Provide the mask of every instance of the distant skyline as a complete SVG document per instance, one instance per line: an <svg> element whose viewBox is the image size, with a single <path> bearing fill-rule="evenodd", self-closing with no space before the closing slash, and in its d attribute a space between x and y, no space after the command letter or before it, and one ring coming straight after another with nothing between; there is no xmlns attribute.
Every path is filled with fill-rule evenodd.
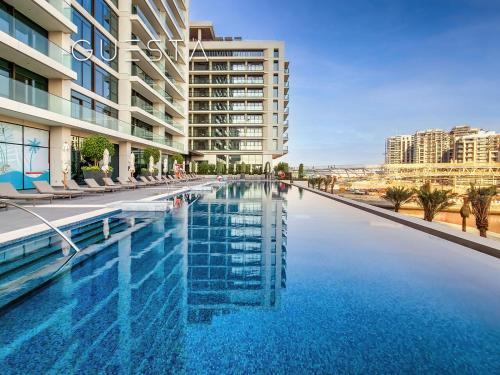
<svg viewBox="0 0 500 375"><path fill-rule="evenodd" d="M310 3L296 0L255 0L244 2L225 0L191 0L191 20L213 20L217 34L224 36L241 36L245 39L276 39L286 41L286 56L291 62L290 85L290 102L289 155L282 159L295 165L301 162L309 165L332 164L381 163L384 159L384 143L387 136L432 128L448 129L463 124L500 132L500 0L383 0L375 2L368 0L322 0Z"/></svg>

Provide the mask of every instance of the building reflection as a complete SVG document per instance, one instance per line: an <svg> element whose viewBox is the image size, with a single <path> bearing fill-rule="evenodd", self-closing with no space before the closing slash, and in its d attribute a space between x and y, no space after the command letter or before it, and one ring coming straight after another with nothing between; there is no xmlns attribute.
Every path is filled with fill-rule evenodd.
<svg viewBox="0 0 500 375"><path fill-rule="evenodd" d="M163 218L115 217L94 222L66 232L77 244L92 251L80 265L61 275L57 281L1 315L0 345L0 374L51 373L164 373L166 369L175 369L182 372L189 353L185 353L187 324L210 323L215 315L226 314L245 308L278 309L280 305L280 290L286 286L286 204L274 185L256 185L225 186L199 199L195 196L185 196L173 215L167 215ZM46 242L37 244L47 251L65 251L64 243L49 238ZM18 360L26 353L30 353L30 361Z"/></svg>
<svg viewBox="0 0 500 375"><path fill-rule="evenodd" d="M280 305L280 289L286 287L286 202L280 197L275 184L250 184L246 183L226 186L211 194L206 195L190 206L188 218L188 304L188 323L210 323L214 316L231 313L245 308L278 309Z"/></svg>

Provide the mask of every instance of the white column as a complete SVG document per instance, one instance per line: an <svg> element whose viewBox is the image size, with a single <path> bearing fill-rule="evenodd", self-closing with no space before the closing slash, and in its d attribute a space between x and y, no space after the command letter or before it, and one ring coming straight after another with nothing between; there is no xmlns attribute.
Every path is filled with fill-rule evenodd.
<svg viewBox="0 0 500 375"><path fill-rule="evenodd" d="M129 159L131 152L132 148L131 147L131 143L129 142L124 141L119 143L119 177L128 179L129 175L128 166Z"/></svg>

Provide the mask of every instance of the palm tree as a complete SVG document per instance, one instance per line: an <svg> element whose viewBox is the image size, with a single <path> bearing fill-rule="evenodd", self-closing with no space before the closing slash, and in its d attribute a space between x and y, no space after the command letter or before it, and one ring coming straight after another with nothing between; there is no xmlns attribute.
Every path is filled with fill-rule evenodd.
<svg viewBox="0 0 500 375"><path fill-rule="evenodd" d="M330 185L332 181L332 177L330 176L325 176L327 177L323 177L324 187L324 191L327 192L327 189L329 185Z"/></svg>
<svg viewBox="0 0 500 375"><path fill-rule="evenodd" d="M389 187L386 192L383 198L393 203L395 212L399 212L400 207L409 200L410 200L413 195L414 194L412 190L402 187Z"/></svg>
<svg viewBox="0 0 500 375"><path fill-rule="evenodd" d="M476 220L476 226L480 233L480 236L487 237L486 233L488 229L488 218L492 199L496 194L496 187L492 186L483 188L477 188L472 184L471 187L468 191L468 196L472 209L474 215Z"/></svg>
<svg viewBox="0 0 500 375"><path fill-rule="evenodd" d="M332 176L331 190L330 193L333 194L335 183L337 182L337 178L336 176Z"/></svg>
<svg viewBox="0 0 500 375"><path fill-rule="evenodd" d="M437 213L453 205L451 199L457 196L449 190L440 190L434 189L432 192L431 188L430 183L426 183L415 191L417 202L424 210L424 220L431 222L434 218Z"/></svg>

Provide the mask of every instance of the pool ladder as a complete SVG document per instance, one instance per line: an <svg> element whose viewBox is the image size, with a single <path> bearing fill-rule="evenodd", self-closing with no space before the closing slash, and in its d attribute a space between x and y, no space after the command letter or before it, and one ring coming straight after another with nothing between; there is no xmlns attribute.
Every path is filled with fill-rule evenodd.
<svg viewBox="0 0 500 375"><path fill-rule="evenodd" d="M61 231L47 220L40 215L20 205L4 199L0 199L0 203L13 206L34 216L40 220L52 229L66 242L74 249L76 253L80 252L80 250L78 246L71 240Z"/></svg>

